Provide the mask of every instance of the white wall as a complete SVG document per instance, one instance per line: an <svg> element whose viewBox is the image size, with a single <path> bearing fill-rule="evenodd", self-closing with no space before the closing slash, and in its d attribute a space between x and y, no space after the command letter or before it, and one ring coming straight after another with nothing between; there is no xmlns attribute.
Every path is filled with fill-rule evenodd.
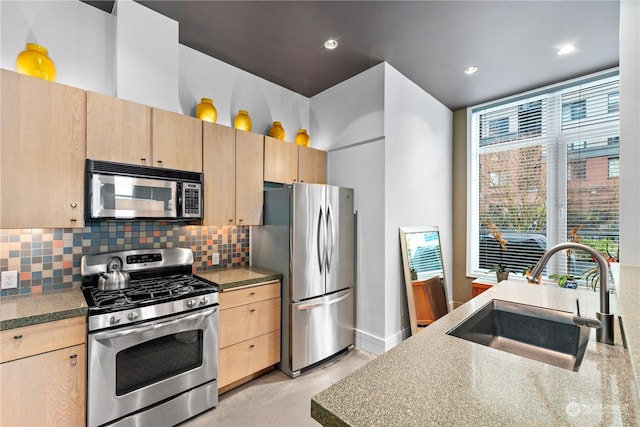
<svg viewBox="0 0 640 427"><path fill-rule="evenodd" d="M387 243L385 247L386 315L386 335L389 339L401 329L401 316L404 310L405 286L399 242L399 227L424 226L439 226L448 298L452 299L452 149L453 112L388 64L385 64L385 169L386 173L385 186L385 230Z"/></svg>
<svg viewBox="0 0 640 427"><path fill-rule="evenodd" d="M24 49L26 43L36 43L46 47L56 67L57 75L57 82L110 95L114 95L113 72L114 42L113 31L113 17L87 4L77 1L11 1L1 0L0 5L0 62L2 68L16 71L16 56Z"/></svg>
<svg viewBox="0 0 640 427"><path fill-rule="evenodd" d="M620 259L623 264L640 265L640 167L640 104L640 3L636 1L622 0L620 4L620 135L621 139L620 150Z"/></svg>
<svg viewBox="0 0 640 427"><path fill-rule="evenodd" d="M384 134L384 64L381 63L312 97L311 102L310 133L312 143L319 149L328 150L376 139Z"/></svg>
<svg viewBox="0 0 640 427"><path fill-rule="evenodd" d="M408 321L403 321L406 311L405 287L400 258L399 226L437 225L441 228L446 276L451 277L452 249L451 199L452 183L452 112L388 64L382 63L313 97L311 101L311 129L322 148L329 150L328 183L354 188L359 217L356 346L375 354L382 353L399 343L407 333Z"/></svg>
<svg viewBox="0 0 640 427"><path fill-rule="evenodd" d="M178 22L164 16L138 3L128 0L117 0L114 7L115 23L115 75L116 91L115 96L142 104L171 111L178 112L178 72L179 68L178 41Z"/></svg>
<svg viewBox="0 0 640 427"><path fill-rule="evenodd" d="M179 83L180 99L179 109L181 113L194 116L196 106L203 97L212 99L218 114L217 123L229 126L233 126L233 120L239 109L247 110L252 120L252 132L267 134L273 121L280 121L285 129L285 141L294 142L298 128L308 129L310 99L218 60L188 47L180 45L180 79ZM316 142L312 137L311 146L316 147Z"/></svg>
<svg viewBox="0 0 640 427"><path fill-rule="evenodd" d="M384 276L385 268L385 234L381 231L385 213L384 177L385 165L385 139L381 138L362 144L358 144L328 152L328 173L331 181L343 187L354 188L355 209L357 213L357 259L356 272L357 276L356 297L356 346L375 354L381 354L386 350L385 339L386 297Z"/></svg>

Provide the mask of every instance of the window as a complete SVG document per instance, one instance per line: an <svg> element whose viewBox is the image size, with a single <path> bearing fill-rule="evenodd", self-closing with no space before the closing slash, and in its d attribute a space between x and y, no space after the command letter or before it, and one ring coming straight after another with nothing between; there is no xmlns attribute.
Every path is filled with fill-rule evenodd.
<svg viewBox="0 0 640 427"><path fill-rule="evenodd" d="M586 117L586 100L582 100L576 101L569 103L563 105L563 121L576 120L582 119Z"/></svg>
<svg viewBox="0 0 640 427"><path fill-rule="evenodd" d="M586 160L570 160L569 163L567 173L567 180L578 179L586 179Z"/></svg>
<svg viewBox="0 0 640 427"><path fill-rule="evenodd" d="M576 228L581 242L598 249L607 244L610 249L617 246L619 235L619 179L611 179L619 176L619 114L616 109L619 79L616 69L471 108L469 149L471 160L469 198L469 255L468 274L477 275L488 273L493 264L504 263L513 271L521 271L538 260L547 248L570 239L570 233ZM568 259L555 255L545 270L546 275L571 273L578 276L595 264L587 254L572 253ZM507 251L502 251L487 227L489 220L498 226L507 242Z"/></svg>
<svg viewBox="0 0 640 427"><path fill-rule="evenodd" d="M609 158L608 161L608 177L610 178L614 178L619 177L619 157L614 157L616 158Z"/></svg>
<svg viewBox="0 0 640 427"><path fill-rule="evenodd" d="M612 114L613 113L618 113L619 111L619 92L613 92L615 93L610 93L608 96L608 113Z"/></svg>

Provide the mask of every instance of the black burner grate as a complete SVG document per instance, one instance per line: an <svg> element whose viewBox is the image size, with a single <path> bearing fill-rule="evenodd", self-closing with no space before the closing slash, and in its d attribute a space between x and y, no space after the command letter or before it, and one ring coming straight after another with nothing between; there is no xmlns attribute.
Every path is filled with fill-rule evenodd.
<svg viewBox="0 0 640 427"><path fill-rule="evenodd" d="M128 288L120 290L100 290L95 287L85 289L85 295L88 296L87 301L90 308L101 309L122 309L132 306L143 305L150 302L175 299L185 295L200 293L202 291L213 291L217 290L216 286L189 275L181 275L177 276L173 276L135 280L131 282Z"/></svg>

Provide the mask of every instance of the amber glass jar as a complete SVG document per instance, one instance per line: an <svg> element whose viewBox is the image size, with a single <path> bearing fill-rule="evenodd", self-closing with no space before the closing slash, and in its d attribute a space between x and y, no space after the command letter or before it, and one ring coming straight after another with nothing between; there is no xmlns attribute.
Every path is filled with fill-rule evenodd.
<svg viewBox="0 0 640 427"><path fill-rule="evenodd" d="M235 118L234 123L234 128L246 131L251 131L251 120L246 110L239 110Z"/></svg>
<svg viewBox="0 0 640 427"><path fill-rule="evenodd" d="M277 121L274 121L269 131L269 136L280 140L284 140L285 138L285 131L283 127L282 126L281 122Z"/></svg>
<svg viewBox="0 0 640 427"><path fill-rule="evenodd" d="M305 129L300 129L297 134L295 140L296 144L308 147L310 143L310 137Z"/></svg>
<svg viewBox="0 0 640 427"><path fill-rule="evenodd" d="M26 43L26 49L18 54L16 61L16 70L20 73L47 80L54 81L56 80L56 69L54 63L48 55L48 52L46 48L37 44L31 43Z"/></svg>
<svg viewBox="0 0 640 427"><path fill-rule="evenodd" d="M217 117L217 111L211 99L207 98L201 98L201 102L197 105L196 110L196 117L200 118L201 120L216 123Z"/></svg>

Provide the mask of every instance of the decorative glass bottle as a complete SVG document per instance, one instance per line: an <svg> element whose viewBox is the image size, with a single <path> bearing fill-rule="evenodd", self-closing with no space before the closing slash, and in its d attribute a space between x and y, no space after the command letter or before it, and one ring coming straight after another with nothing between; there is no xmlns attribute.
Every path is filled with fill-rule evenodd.
<svg viewBox="0 0 640 427"><path fill-rule="evenodd" d="M37 44L31 43L26 43L26 49L18 54L16 61L16 66L17 72L46 80L52 81L56 81L56 69L54 63L48 55L48 52L46 48Z"/></svg>
<svg viewBox="0 0 640 427"><path fill-rule="evenodd" d="M246 110L239 110L234 120L234 128L246 131L251 131L251 120Z"/></svg>
<svg viewBox="0 0 640 427"><path fill-rule="evenodd" d="M310 143L310 137L305 129L300 129L297 134L295 140L296 144L308 147Z"/></svg>
<svg viewBox="0 0 640 427"><path fill-rule="evenodd" d="M207 98L201 98L201 102L197 105L196 110L196 117L200 118L201 120L206 121L213 123L216 123L217 117L217 111L211 99Z"/></svg>
<svg viewBox="0 0 640 427"><path fill-rule="evenodd" d="M283 127L282 126L281 122L277 121L274 121L269 131L269 136L280 140L284 140L285 138L285 131Z"/></svg>

